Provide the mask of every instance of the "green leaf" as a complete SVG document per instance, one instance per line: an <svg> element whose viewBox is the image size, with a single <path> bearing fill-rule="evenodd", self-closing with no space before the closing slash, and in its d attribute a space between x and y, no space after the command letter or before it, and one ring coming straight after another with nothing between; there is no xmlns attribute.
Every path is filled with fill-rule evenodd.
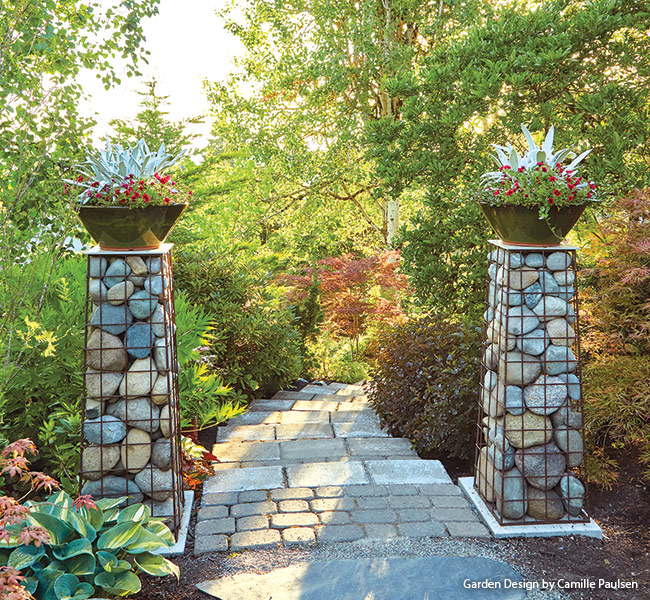
<svg viewBox="0 0 650 600"><path fill-rule="evenodd" d="M109 572L101 572L95 576L94 581L95 585L102 587L103 589L107 589L113 586L115 582L115 575Z"/></svg>
<svg viewBox="0 0 650 600"><path fill-rule="evenodd" d="M119 507L122 504L127 500L126 496L118 498L104 498L96 500L96 504L102 511L106 511L115 507Z"/></svg>
<svg viewBox="0 0 650 600"><path fill-rule="evenodd" d="M96 561L94 555L83 554L64 561L64 566L67 571L72 574L82 576L93 575L96 568Z"/></svg>
<svg viewBox="0 0 650 600"><path fill-rule="evenodd" d="M21 546L12 551L9 557L7 564L12 567L21 570L31 566L46 554L45 549L43 545L37 548L32 545L28 546Z"/></svg>
<svg viewBox="0 0 650 600"><path fill-rule="evenodd" d="M125 572L115 575L105 572L97 575L94 580L96 585L98 585L108 592L120 596L124 596L137 593L141 587L141 583L137 575L131 572Z"/></svg>
<svg viewBox="0 0 650 600"><path fill-rule="evenodd" d="M105 571L111 573L118 573L124 571L130 570L132 567L130 563L126 561L118 559L116 555L109 552L102 551L98 551L97 554L100 564Z"/></svg>
<svg viewBox="0 0 650 600"><path fill-rule="evenodd" d="M30 512L26 520L29 525L42 527L46 529L50 535L51 540L50 543L51 546L59 546L64 544L68 536L72 533L72 529L62 520L49 514L37 512Z"/></svg>
<svg viewBox="0 0 650 600"><path fill-rule="evenodd" d="M168 544L157 535L142 528L138 537L138 538L125 547L127 551L132 554L137 554L168 547Z"/></svg>
<svg viewBox="0 0 650 600"><path fill-rule="evenodd" d="M54 584L54 592L59 600L70 600L74 595L80 580L74 575L66 573L57 578Z"/></svg>
<svg viewBox="0 0 650 600"><path fill-rule="evenodd" d="M164 576L172 574L175 575L179 580L180 574L179 567L175 564L162 556L148 553L145 553L134 558L136 564L145 572L154 576Z"/></svg>
<svg viewBox="0 0 650 600"><path fill-rule="evenodd" d="M162 521L150 520L145 529L157 535L161 539L169 546L173 546L176 541L171 531Z"/></svg>
<svg viewBox="0 0 650 600"><path fill-rule="evenodd" d="M142 529L141 525L136 522L129 522L116 525L101 535L97 543L97 549L120 549L136 539Z"/></svg>
<svg viewBox="0 0 650 600"><path fill-rule="evenodd" d="M68 522L80 535L92 542L97 538L97 532L95 529L86 518L71 511L68 514Z"/></svg>
<svg viewBox="0 0 650 600"><path fill-rule="evenodd" d="M27 577L27 580L23 585L25 588L30 594L34 595L39 583L37 579L34 577Z"/></svg>
<svg viewBox="0 0 650 600"><path fill-rule="evenodd" d="M54 591L54 586L57 579L65 572L59 569L55 566L61 563L56 562L43 569L34 570L34 575L37 579L39 583L39 600L57 600L57 597Z"/></svg>
<svg viewBox="0 0 650 600"><path fill-rule="evenodd" d="M150 507L142 504L134 504L122 510L117 519L117 523L130 522L128 521L141 523L149 519L151 515L151 511Z"/></svg>
<svg viewBox="0 0 650 600"><path fill-rule="evenodd" d="M65 560L83 554L88 554L93 555L93 550L92 545L89 540L85 539L75 539L64 546L60 548L53 549L52 553L58 560Z"/></svg>

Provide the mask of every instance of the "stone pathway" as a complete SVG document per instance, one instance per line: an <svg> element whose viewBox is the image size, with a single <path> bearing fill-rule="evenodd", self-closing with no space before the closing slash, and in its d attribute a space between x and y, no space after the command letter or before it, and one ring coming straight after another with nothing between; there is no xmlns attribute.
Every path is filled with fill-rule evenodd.
<svg viewBox="0 0 650 600"><path fill-rule="evenodd" d="M252 402L248 412L218 429L217 440L212 452L219 457L218 472L206 481L195 532L195 554L218 551L232 551L281 543L288 545L312 542L347 542L365 539L395 539L401 537L489 537L488 532L439 461L419 459L407 439L393 438L380 429L378 417L370 407L361 387L355 385L331 384L325 387L311 385L298 392L280 392L272 398Z"/></svg>

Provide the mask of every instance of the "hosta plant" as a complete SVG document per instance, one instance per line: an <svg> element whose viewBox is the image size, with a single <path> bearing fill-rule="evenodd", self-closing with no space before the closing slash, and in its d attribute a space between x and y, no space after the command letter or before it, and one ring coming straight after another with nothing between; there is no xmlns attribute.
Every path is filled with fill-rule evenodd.
<svg viewBox="0 0 650 600"><path fill-rule="evenodd" d="M594 182L587 180L578 173L578 166L591 152L590 148L577 156L572 150L567 148L555 152L553 148L554 128L550 128L541 147L536 144L531 134L524 124L520 124L528 143L528 151L521 156L510 144L506 146L494 145L496 154L491 156L499 166L497 171L485 173L482 177L480 199L494 206L509 204L539 209L539 219L547 219L552 206L560 207L584 204L598 200ZM572 159L568 165L562 165L566 159Z"/></svg>

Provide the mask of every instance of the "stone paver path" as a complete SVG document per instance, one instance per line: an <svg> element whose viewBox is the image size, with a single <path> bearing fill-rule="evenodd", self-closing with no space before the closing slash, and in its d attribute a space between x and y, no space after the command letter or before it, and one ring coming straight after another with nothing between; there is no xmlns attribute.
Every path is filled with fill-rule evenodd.
<svg viewBox="0 0 650 600"><path fill-rule="evenodd" d="M272 398L253 402L248 412L219 428L213 452L220 460L217 473L206 481L196 527L195 554L217 551L232 551L281 543L288 545L309 542L342 542L366 539L394 539L400 537L455 536L488 537L488 532L439 461L419 459L407 439L390 437L383 431L360 386L330 383L327 387L310 385L299 392L280 392Z"/></svg>

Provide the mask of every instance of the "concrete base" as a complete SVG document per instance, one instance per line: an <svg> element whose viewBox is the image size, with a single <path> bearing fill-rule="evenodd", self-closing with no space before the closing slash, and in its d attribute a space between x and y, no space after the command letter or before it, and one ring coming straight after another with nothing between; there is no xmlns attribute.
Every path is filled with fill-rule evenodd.
<svg viewBox="0 0 650 600"><path fill-rule="evenodd" d="M479 513L482 519L494 537L498 538L517 537L548 537L578 535L602 539L602 530L592 519L587 523L574 523L570 522L554 524L548 524L538 523L531 518L529 523L518 525L502 525L497 521L488 507L474 487L474 477L469 477L459 478L458 484L460 488Z"/></svg>
<svg viewBox="0 0 650 600"><path fill-rule="evenodd" d="M184 505L178 538L175 544L168 548L164 548L151 552L154 554L160 554L166 556L182 555L185 551L190 519L192 511L194 492L193 490L186 490L184 493Z"/></svg>

